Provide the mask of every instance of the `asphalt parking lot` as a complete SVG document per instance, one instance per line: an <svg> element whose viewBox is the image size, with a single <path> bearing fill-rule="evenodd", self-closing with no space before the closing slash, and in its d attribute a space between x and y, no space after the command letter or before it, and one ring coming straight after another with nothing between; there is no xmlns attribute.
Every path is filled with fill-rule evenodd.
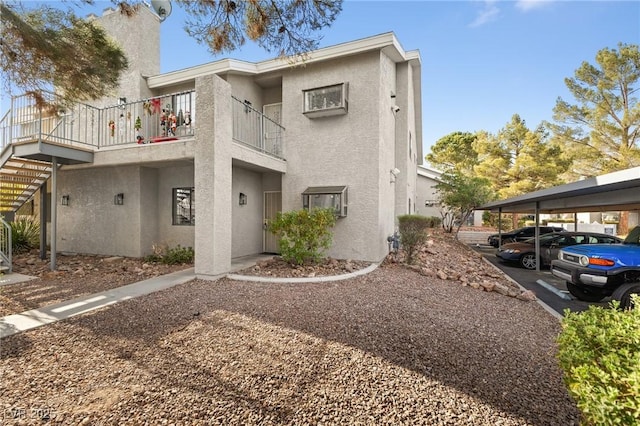
<svg viewBox="0 0 640 426"><path fill-rule="evenodd" d="M575 312L586 310L590 305L603 306L607 306L610 300L609 298L604 299L603 302L595 303L590 303L577 300L568 292L564 281L552 275L548 269L542 269L538 272L525 269L517 265L505 263L496 257L497 248L484 244L469 244L470 247L480 253L489 261L526 289L533 291L539 299L561 315L564 313L565 309Z"/></svg>

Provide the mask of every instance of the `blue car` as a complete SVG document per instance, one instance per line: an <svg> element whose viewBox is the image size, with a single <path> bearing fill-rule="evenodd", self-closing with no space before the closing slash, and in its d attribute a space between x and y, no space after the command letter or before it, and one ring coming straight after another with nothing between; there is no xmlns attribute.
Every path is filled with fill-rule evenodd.
<svg viewBox="0 0 640 426"><path fill-rule="evenodd" d="M553 275L565 280L570 293L579 300L597 302L609 296L620 301L621 308L629 308L633 306L631 295L636 294L640 295L640 225L631 231L622 244L606 245L596 245L590 244L567 247L560 250L557 260L552 261L551 270Z"/></svg>

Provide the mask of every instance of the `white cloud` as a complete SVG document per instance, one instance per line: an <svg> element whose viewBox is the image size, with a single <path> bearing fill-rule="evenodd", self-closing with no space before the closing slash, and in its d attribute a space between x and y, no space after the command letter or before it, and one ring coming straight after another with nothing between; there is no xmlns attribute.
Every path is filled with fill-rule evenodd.
<svg viewBox="0 0 640 426"><path fill-rule="evenodd" d="M518 0L515 5L515 7L523 12L527 12L532 10L541 8L546 6L552 2L552 0Z"/></svg>
<svg viewBox="0 0 640 426"><path fill-rule="evenodd" d="M477 27L481 26L485 24L496 20L501 10L497 6L497 2L494 0L485 0L482 8L475 19L470 25L470 27Z"/></svg>

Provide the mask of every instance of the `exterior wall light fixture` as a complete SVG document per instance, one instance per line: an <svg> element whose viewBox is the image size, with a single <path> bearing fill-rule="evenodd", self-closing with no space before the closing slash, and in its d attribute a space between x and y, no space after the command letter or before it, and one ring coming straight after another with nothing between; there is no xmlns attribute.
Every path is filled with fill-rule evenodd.
<svg viewBox="0 0 640 426"><path fill-rule="evenodd" d="M123 193L119 193L114 196L114 204L117 205L123 205L124 203L124 195Z"/></svg>
<svg viewBox="0 0 640 426"><path fill-rule="evenodd" d="M70 204L70 196L68 195L63 195L61 199L61 205L65 206L69 206Z"/></svg>
<svg viewBox="0 0 640 426"><path fill-rule="evenodd" d="M246 205L247 203L247 195L243 193L240 193L239 196L239 205Z"/></svg>

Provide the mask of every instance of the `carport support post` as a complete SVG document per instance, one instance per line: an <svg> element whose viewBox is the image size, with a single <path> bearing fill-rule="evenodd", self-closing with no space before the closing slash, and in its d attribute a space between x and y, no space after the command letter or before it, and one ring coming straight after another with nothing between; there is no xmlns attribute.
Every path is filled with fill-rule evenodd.
<svg viewBox="0 0 640 426"><path fill-rule="evenodd" d="M500 206L498 209L499 216L498 217L498 248L502 247L501 246L502 239L501 237L502 233L502 229L501 225L502 221L502 209Z"/></svg>
<svg viewBox="0 0 640 426"><path fill-rule="evenodd" d="M578 232L578 219L577 212L574 212L574 231Z"/></svg>
<svg viewBox="0 0 640 426"><path fill-rule="evenodd" d="M535 206L535 250L536 268L536 272L540 272L540 250L539 239L540 235L539 228L539 203L540 202L536 201Z"/></svg>

